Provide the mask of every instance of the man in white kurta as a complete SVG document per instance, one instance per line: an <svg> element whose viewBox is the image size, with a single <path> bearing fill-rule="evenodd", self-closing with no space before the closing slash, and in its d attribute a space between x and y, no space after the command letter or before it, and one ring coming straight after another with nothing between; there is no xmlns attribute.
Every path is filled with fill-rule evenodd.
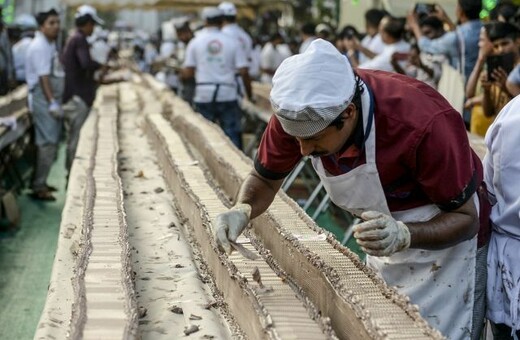
<svg viewBox="0 0 520 340"><path fill-rule="evenodd" d="M520 242L520 116L520 97L517 96L507 105L501 111L487 132L485 139L488 151L484 161L485 180L492 200L494 204L491 211L492 231L488 254L487 317L491 322L495 339L508 339L520 337Z"/></svg>

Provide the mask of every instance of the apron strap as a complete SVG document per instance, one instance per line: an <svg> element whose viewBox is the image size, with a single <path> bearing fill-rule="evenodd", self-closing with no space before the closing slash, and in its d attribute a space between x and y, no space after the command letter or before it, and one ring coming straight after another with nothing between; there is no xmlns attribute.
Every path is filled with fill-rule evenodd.
<svg viewBox="0 0 520 340"><path fill-rule="evenodd" d="M196 86L214 85L215 87L212 98L212 103L216 103L216 101L220 87L223 86L235 87L237 85L235 84L222 83L210 82L199 82L201 83L196 83Z"/></svg>
<svg viewBox="0 0 520 340"><path fill-rule="evenodd" d="M375 138L376 138L375 134L374 113L375 110L374 105L375 107L374 97L371 90L366 83L364 84L366 92L369 99L367 104L366 101L362 101L362 107L368 106L368 114L366 118L366 125L364 133L364 139L363 144L361 150L361 154L365 150L366 156L366 164L370 163L375 164ZM366 147L367 142L369 142L369 137L371 143L370 147ZM363 114L363 119L365 120L364 116Z"/></svg>

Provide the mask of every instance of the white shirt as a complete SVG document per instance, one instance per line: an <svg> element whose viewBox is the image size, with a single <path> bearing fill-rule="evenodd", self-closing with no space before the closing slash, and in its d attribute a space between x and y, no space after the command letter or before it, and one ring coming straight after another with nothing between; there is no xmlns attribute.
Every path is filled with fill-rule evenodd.
<svg viewBox="0 0 520 340"><path fill-rule="evenodd" d="M405 53L409 52L410 48L409 44L402 40L393 44L385 45L384 51L372 59L366 62L359 65L359 68L363 69L367 69L380 70L390 72L395 72L395 71L391 63L392 54L396 52ZM405 66L403 62L403 67Z"/></svg>
<svg viewBox="0 0 520 340"><path fill-rule="evenodd" d="M235 23L224 25L221 30L225 34L226 34L238 40L240 46L243 50L245 54L248 61L251 62L252 46L252 40L248 33L242 29L239 25Z"/></svg>
<svg viewBox="0 0 520 340"><path fill-rule="evenodd" d="M105 40L101 39L96 39L92 44L90 50L91 58L95 61L101 64L106 64L108 60L108 56L109 54L111 49L109 45Z"/></svg>
<svg viewBox="0 0 520 340"><path fill-rule="evenodd" d="M174 55L176 48L175 43L171 41L165 41L161 43L160 50L160 54L161 58L168 58L172 56L173 53Z"/></svg>
<svg viewBox="0 0 520 340"><path fill-rule="evenodd" d="M518 95L504 107L488 130L485 139L488 151L484 159L484 176L490 196L490 201L495 203L492 208L490 218L493 223L493 229L489 247L488 259L487 300L488 305L486 318L496 323L503 323L515 329L520 329L520 302L518 298L520 293L520 269L518 265L520 258L520 162L519 154L520 136L520 98Z"/></svg>
<svg viewBox="0 0 520 340"><path fill-rule="evenodd" d="M274 47L269 41L263 48L261 54L260 64L262 69L276 70L287 56L287 53L284 47L281 45ZM273 76L264 72L263 72L261 76L261 82L271 84Z"/></svg>
<svg viewBox="0 0 520 340"><path fill-rule="evenodd" d="M53 63L57 63L57 52L55 42L51 42L40 32L36 32L35 38L31 42L28 48L26 58L26 81L30 90L37 85L41 76L47 76L51 75L51 71L53 68Z"/></svg>
<svg viewBox="0 0 520 340"><path fill-rule="evenodd" d="M484 160L485 180L488 187L488 191L495 196L497 203L493 206L491 214L491 220L502 229L514 235L520 236L520 146L520 97L517 96L503 108L495 120L486 133L485 141L488 149L488 152Z"/></svg>
<svg viewBox="0 0 520 340"><path fill-rule="evenodd" d="M16 80L21 81L25 81L25 65L27 52L31 42L33 38L26 36L19 41L12 47L12 51L13 57L16 76Z"/></svg>
<svg viewBox="0 0 520 340"><path fill-rule="evenodd" d="M299 49L299 53L304 53L305 51L313 41L317 39L316 37L312 36L310 37L309 37L302 42Z"/></svg>
<svg viewBox="0 0 520 340"><path fill-rule="evenodd" d="M381 54L384 50L385 49L385 45L382 40L380 35L379 33L372 37L368 34L362 39L361 44L364 47L377 55ZM362 53L360 53L359 58L359 63L362 64L372 59L370 58L369 58L365 55Z"/></svg>
<svg viewBox="0 0 520 340"><path fill-rule="evenodd" d="M187 47L185 59L183 67L191 67L195 68L195 77L197 85L195 93L194 102L201 103L208 103L212 101L216 88L216 84L220 84L216 100L217 102L232 101L237 100L237 82L235 75L237 69L248 67L248 62L243 50L235 39L221 32L218 28L212 27L205 28L191 40Z"/></svg>
<svg viewBox="0 0 520 340"><path fill-rule="evenodd" d="M252 50L251 59L249 70L249 73L252 79L257 79L260 77L261 70L260 72L260 64L262 47L260 45L256 45Z"/></svg>

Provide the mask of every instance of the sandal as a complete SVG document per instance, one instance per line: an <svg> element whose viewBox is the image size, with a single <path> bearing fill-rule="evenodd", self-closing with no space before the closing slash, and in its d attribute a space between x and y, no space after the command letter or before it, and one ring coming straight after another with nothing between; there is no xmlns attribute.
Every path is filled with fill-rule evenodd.
<svg viewBox="0 0 520 340"><path fill-rule="evenodd" d="M45 190L35 191L29 194L29 196L34 199L36 200L47 201L56 201L56 199L49 190L47 190L43 189Z"/></svg>

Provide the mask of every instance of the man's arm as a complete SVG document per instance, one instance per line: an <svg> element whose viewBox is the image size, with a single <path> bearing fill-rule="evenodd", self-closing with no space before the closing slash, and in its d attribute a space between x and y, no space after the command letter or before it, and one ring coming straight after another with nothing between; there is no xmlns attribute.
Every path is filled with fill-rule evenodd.
<svg viewBox="0 0 520 340"><path fill-rule="evenodd" d="M82 69L93 71L95 71L99 69L103 65L91 59L88 43L84 42L85 43L81 43L77 44L76 52L76 56Z"/></svg>
<svg viewBox="0 0 520 340"><path fill-rule="evenodd" d="M451 50L457 48L457 37L456 32L449 32L438 38L433 40L423 36L420 28L417 16L413 12L409 12L407 16L407 23L410 29L413 33L417 41L417 43L421 51L433 54L437 54L450 55Z"/></svg>
<svg viewBox="0 0 520 340"><path fill-rule="evenodd" d="M254 218L262 214L269 207L278 191L283 183L283 179L277 180L270 180L260 175L257 171L253 169L243 183L239 192L237 200L237 204L244 203L250 205L252 209L250 219Z"/></svg>
<svg viewBox="0 0 520 340"><path fill-rule="evenodd" d="M188 80L195 77L195 71L197 63L194 47L194 40L191 40L186 48L185 61L184 59L183 67L180 71L180 77L182 81Z"/></svg>
<svg viewBox="0 0 520 340"><path fill-rule="evenodd" d="M181 70L180 74L181 80L188 80L195 77L195 67L185 67Z"/></svg>
<svg viewBox="0 0 520 340"><path fill-rule="evenodd" d="M239 69L239 73L243 81L243 82L247 96L249 100L252 100L253 96L251 84L251 81L248 68L246 67L244 67Z"/></svg>
<svg viewBox="0 0 520 340"><path fill-rule="evenodd" d="M427 222L413 223L406 223L411 235L411 241L410 248L416 248L434 250L448 248L473 237L478 233L479 227L479 220L476 208L473 199L471 198L458 209L448 212L442 212Z"/></svg>
<svg viewBox="0 0 520 340"><path fill-rule="evenodd" d="M480 33L478 47L479 45L479 51L477 60L468 80L466 86L465 90L467 98L471 98L475 96L478 82L487 59L493 52L493 43L489 39L486 31L483 28Z"/></svg>
<svg viewBox="0 0 520 340"><path fill-rule="evenodd" d="M237 202L229 211L219 214L216 219L214 232L216 241L220 248L230 254L232 250L231 243L235 242L238 237L246 227L251 219L256 217L265 211L272 202L283 181L284 180L270 180L263 177L254 169L243 183L240 190Z"/></svg>
<svg viewBox="0 0 520 340"><path fill-rule="evenodd" d="M54 100L54 96L50 82L49 77L49 75L45 75L39 77L40 84L43 90L43 92L46 98L49 103Z"/></svg>
<svg viewBox="0 0 520 340"><path fill-rule="evenodd" d="M404 223L395 219L391 216L374 211L364 212L360 217L365 221L353 227L354 235L358 243L366 253L375 256L389 256L397 252L410 248L415 248L433 250L438 250L450 247L474 237L479 229L479 218L471 196L468 201L459 208L449 212L442 212L428 221L415 223Z"/></svg>

